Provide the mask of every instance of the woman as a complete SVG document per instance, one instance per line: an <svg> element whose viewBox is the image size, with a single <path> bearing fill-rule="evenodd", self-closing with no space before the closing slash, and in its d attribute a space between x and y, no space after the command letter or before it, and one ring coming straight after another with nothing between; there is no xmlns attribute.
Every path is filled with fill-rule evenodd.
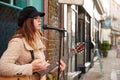
<svg viewBox="0 0 120 80"><path fill-rule="evenodd" d="M41 23L40 17L42 17L46 14L42 12L38 12L35 7L29 6L27 7L25 7L20 13L18 17L18 25L19 27L14 35L10 40L8 44L8 48L7 49L3 54L0 60L0 76L5 76L3 77L10 76L29 76L30 78L30 80L46 80L46 77L44 76L41 77L37 72L47 69L47 68L50 64L45 60L45 57L44 53L45 47L43 43L42 44L42 40L44 40L44 38L41 33L40 31L40 27ZM60 67L62 72L64 70L66 66L64 62L62 61L60 61L61 63Z"/></svg>

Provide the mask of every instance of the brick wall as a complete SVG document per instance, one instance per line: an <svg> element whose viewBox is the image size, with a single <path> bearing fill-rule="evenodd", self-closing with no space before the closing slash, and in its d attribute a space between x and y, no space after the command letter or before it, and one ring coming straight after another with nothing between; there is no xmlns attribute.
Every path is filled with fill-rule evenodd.
<svg viewBox="0 0 120 80"><path fill-rule="evenodd" d="M59 32L54 30L49 30L48 33L48 41L47 50L48 54L47 57L50 61L54 61L59 58L56 57L58 57L59 53L59 39L60 41L59 36ZM59 17L59 5L57 4L57 0L48 0L48 25L56 27L59 27L60 22L58 21L60 20Z"/></svg>

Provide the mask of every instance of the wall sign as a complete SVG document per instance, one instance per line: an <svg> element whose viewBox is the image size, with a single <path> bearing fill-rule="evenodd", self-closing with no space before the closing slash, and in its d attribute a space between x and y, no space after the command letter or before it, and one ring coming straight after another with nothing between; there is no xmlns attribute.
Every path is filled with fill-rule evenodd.
<svg viewBox="0 0 120 80"><path fill-rule="evenodd" d="M83 5L84 0L58 0L58 3L68 4L79 5Z"/></svg>
<svg viewBox="0 0 120 80"><path fill-rule="evenodd" d="M111 20L110 19L106 19L105 22L105 28L110 28L111 22Z"/></svg>

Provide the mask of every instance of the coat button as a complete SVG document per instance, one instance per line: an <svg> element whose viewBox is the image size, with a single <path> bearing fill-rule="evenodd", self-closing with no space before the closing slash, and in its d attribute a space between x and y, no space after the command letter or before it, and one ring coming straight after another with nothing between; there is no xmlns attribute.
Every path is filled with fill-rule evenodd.
<svg viewBox="0 0 120 80"><path fill-rule="evenodd" d="M22 75L22 73L17 73L17 75Z"/></svg>

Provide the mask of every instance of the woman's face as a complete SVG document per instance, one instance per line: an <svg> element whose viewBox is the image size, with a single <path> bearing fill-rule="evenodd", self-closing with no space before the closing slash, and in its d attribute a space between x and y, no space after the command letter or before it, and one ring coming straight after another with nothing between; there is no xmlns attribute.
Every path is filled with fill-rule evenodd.
<svg viewBox="0 0 120 80"><path fill-rule="evenodd" d="M35 18L34 16L34 26L36 30L40 30L41 21L40 16L36 16Z"/></svg>

